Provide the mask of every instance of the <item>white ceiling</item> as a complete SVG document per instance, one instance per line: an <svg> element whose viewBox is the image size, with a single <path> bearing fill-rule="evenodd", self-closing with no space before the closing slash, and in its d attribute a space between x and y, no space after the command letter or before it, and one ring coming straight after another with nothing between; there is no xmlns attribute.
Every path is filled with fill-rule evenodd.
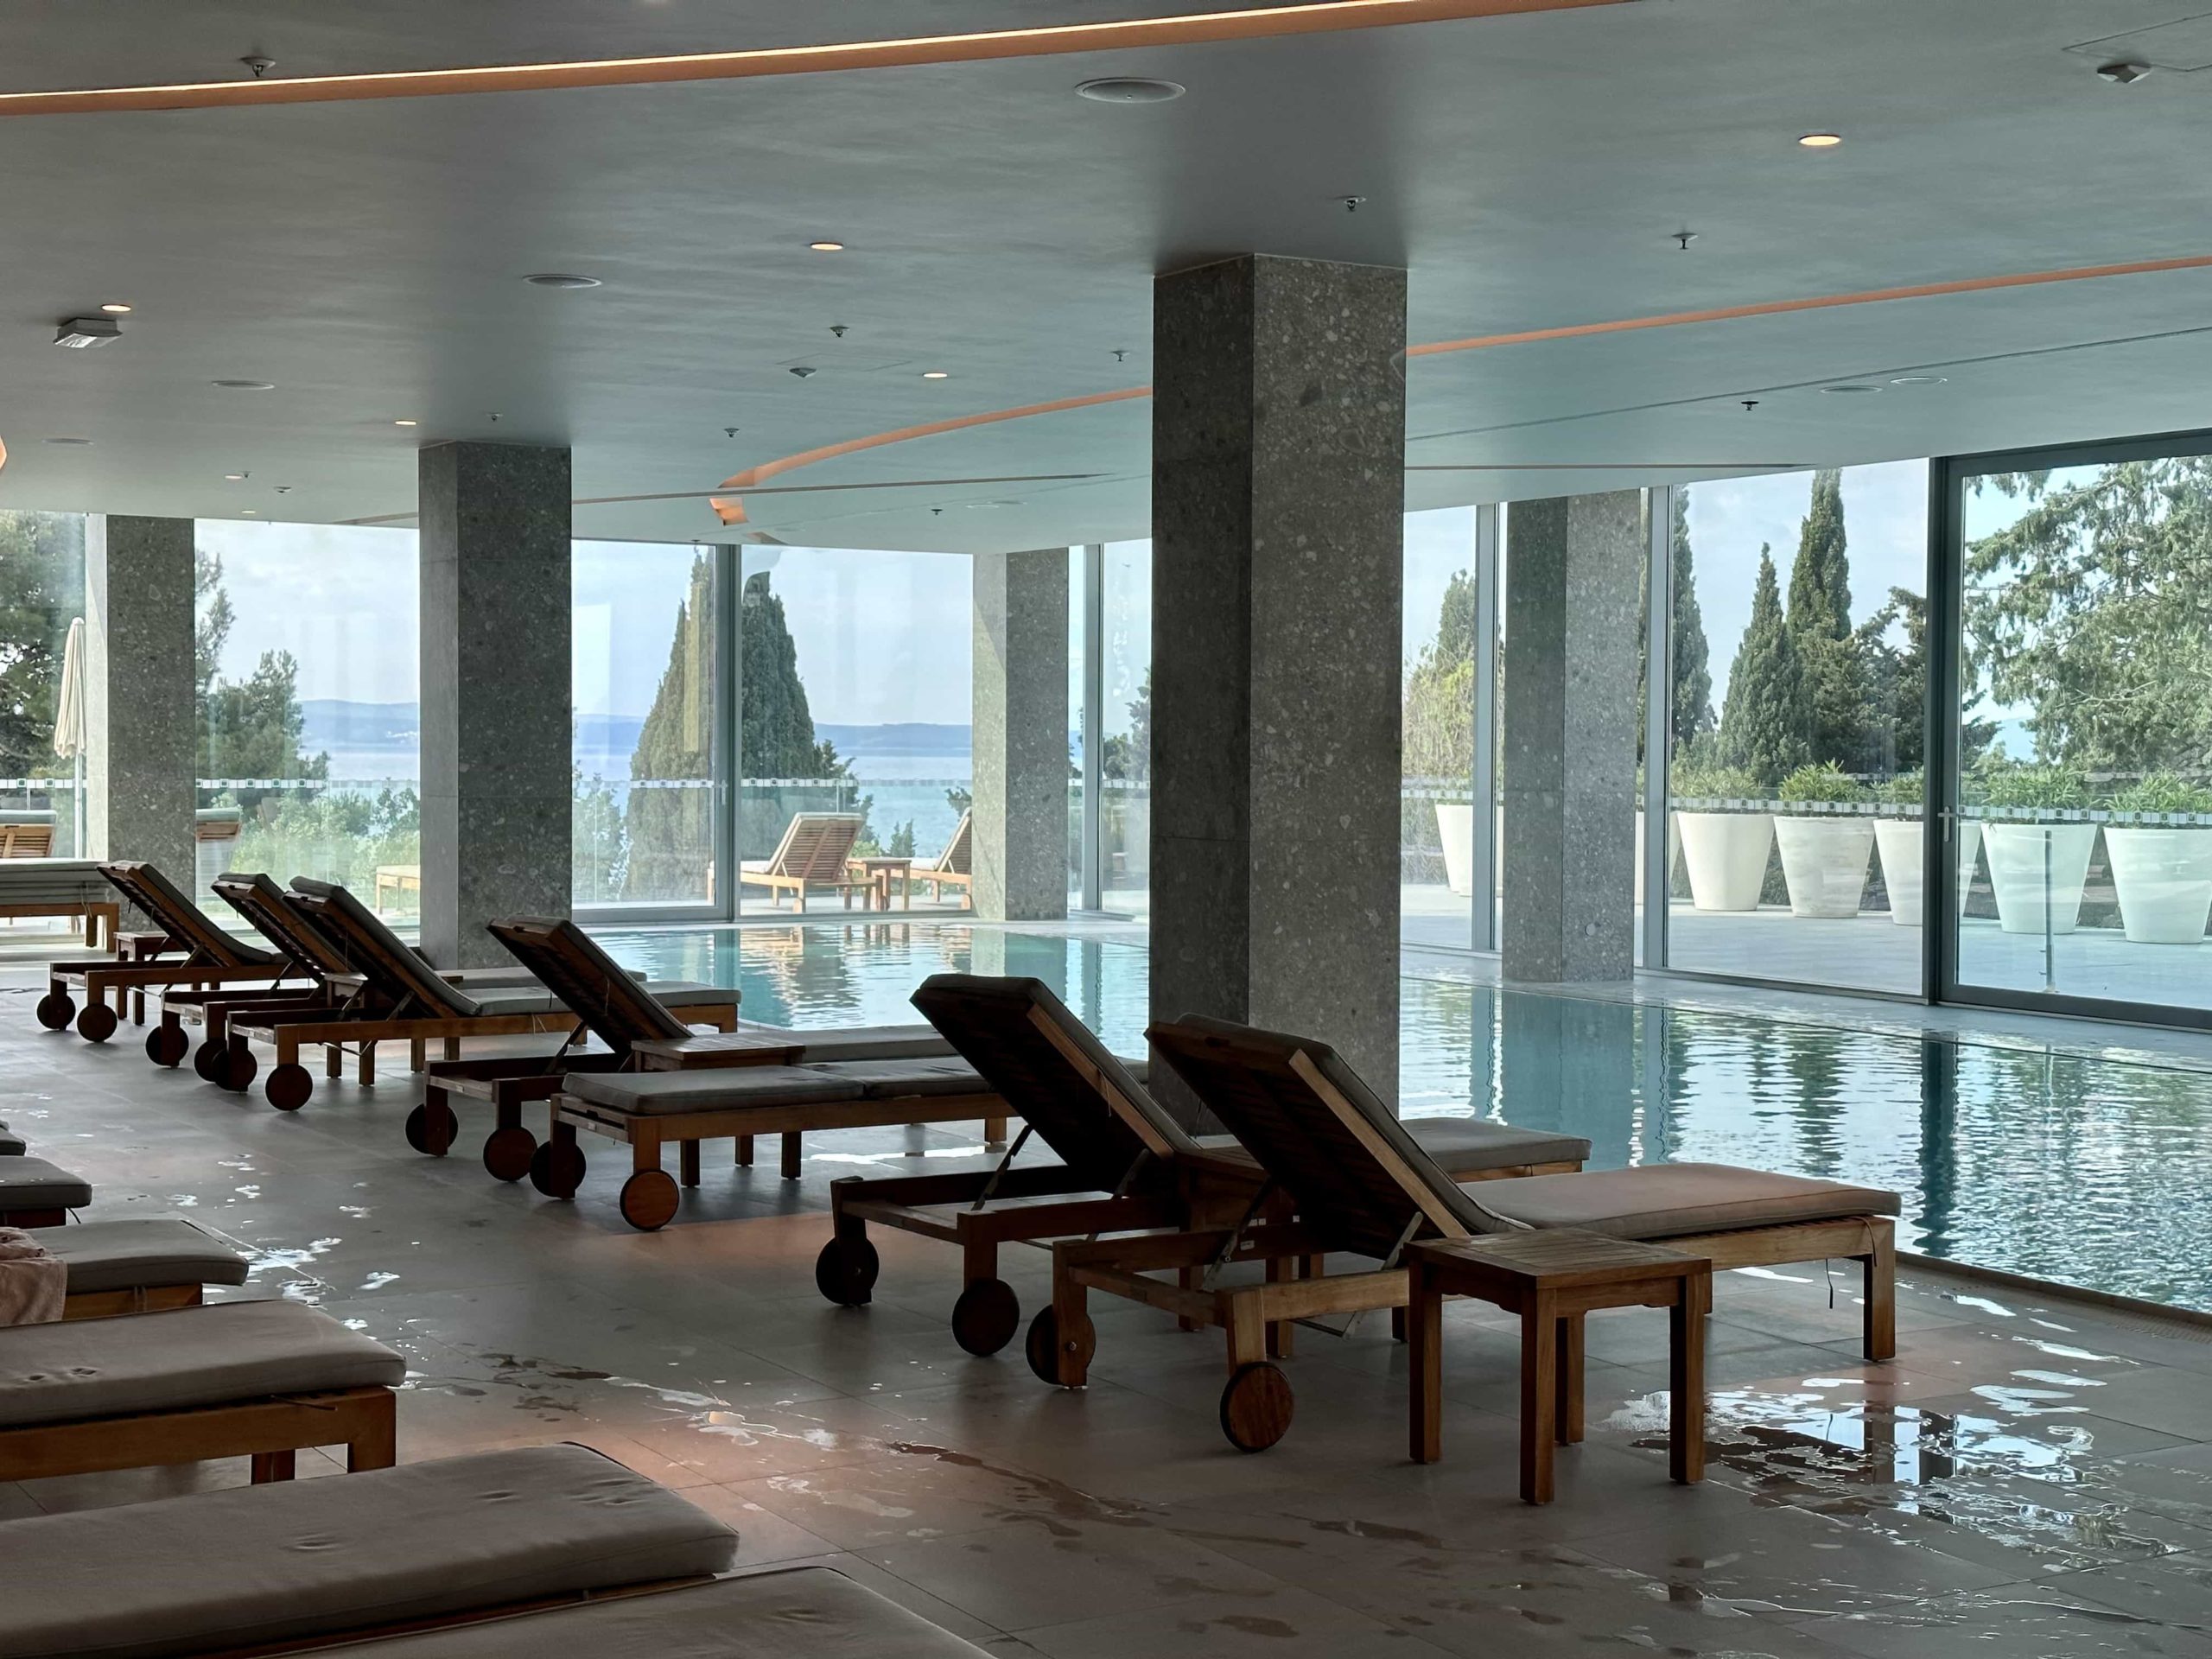
<svg viewBox="0 0 2212 1659"><path fill-rule="evenodd" d="M570 443L578 498L685 493L677 499L578 506L579 534L691 540L721 533L702 493L744 467L893 429L1144 384L1154 273L1236 251L1408 264L1414 344L1907 285L2212 254L2212 79L2169 69L2122 89L2093 73L2106 52L2212 62L2187 0L1642 0L1614 7L1254 42L750 81L246 109L0 118L0 505L335 521L411 512L416 445L445 436ZM1483 469L1408 473L1411 507L1560 492L1720 468L1860 461L2212 424L2212 269L1878 303L1418 357L1408 365L1409 466ZM848 0L803 9L758 0L387 0L374 8L301 7L286 0L19 0L0 22L0 91L228 77L257 50L283 75L747 47L1003 25L990 0ZM971 428L789 471L747 503L753 526L786 542L966 551L1146 535L1149 405L1138 400ZM52 346L54 323L112 298L136 305L122 342L90 353ZM1071 95L1090 75L1141 73L1187 84L1176 104L1115 108ZM1033 0L1024 24L1154 15L1135 0ZM1942 384L1840 397L1823 384L1940 374ZM589 272L604 288L561 294L518 281L542 270ZM1074 474L1080 480L930 486L925 481ZM1815 128L1844 133L1840 149L1807 152L1793 140ZM270 392L219 391L223 377L276 382Z"/></svg>

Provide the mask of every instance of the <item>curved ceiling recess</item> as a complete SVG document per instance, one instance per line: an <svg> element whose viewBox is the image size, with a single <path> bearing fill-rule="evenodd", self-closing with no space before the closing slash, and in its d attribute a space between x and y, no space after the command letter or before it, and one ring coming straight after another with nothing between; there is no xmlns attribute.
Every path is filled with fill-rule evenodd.
<svg viewBox="0 0 2212 1659"><path fill-rule="evenodd" d="M1405 353L1408 359L1675 327L1745 320L1857 306L1981 293L2123 276L2212 269L2211 254L1990 276L1708 308L1487 335L1411 346ZM732 492L731 498L715 497L709 501L722 524L731 526L747 522L741 493L781 474L844 455L956 430L1149 397L1148 385L1035 404L917 425L824 446L750 467L725 480L721 488Z"/></svg>
<svg viewBox="0 0 2212 1659"><path fill-rule="evenodd" d="M1141 48L1184 46L1636 3L1637 0L1308 0L1295 3L1112 21L823 44L580 60L0 93L0 117L217 108L736 79L1085 54Z"/></svg>

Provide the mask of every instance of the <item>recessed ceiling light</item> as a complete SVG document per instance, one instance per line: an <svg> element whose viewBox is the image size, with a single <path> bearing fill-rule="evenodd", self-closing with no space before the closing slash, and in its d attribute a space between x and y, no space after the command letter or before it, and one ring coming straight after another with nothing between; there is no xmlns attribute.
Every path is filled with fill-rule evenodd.
<svg viewBox="0 0 2212 1659"><path fill-rule="evenodd" d="M224 475L226 481L243 481L247 478L248 474L242 473L235 473Z"/></svg>
<svg viewBox="0 0 2212 1659"><path fill-rule="evenodd" d="M51 436L45 439L45 442L51 445L70 447L90 447L94 442L89 438L79 436Z"/></svg>
<svg viewBox="0 0 2212 1659"><path fill-rule="evenodd" d="M1075 89L1078 96L1092 101L1113 104L1152 104L1170 101L1182 96L1186 89L1183 85L1161 79L1135 77L1105 77L1081 82Z"/></svg>
<svg viewBox="0 0 2212 1659"><path fill-rule="evenodd" d="M1878 385L1868 383L1840 383L1824 386L1821 390L1824 394L1835 395L1871 394L1878 392L1883 389Z"/></svg>
<svg viewBox="0 0 2212 1659"><path fill-rule="evenodd" d="M213 386L221 389L244 391L264 391L275 389L274 384L247 379L221 378L210 382Z"/></svg>
<svg viewBox="0 0 2212 1659"><path fill-rule="evenodd" d="M1830 132L1814 132L1802 135L1796 142L1802 147L1811 149L1826 149L1839 146L1843 141L1840 135Z"/></svg>
<svg viewBox="0 0 2212 1659"><path fill-rule="evenodd" d="M586 289L602 285L601 279L586 276L567 273L542 272L526 275L523 280L531 285L556 289Z"/></svg>
<svg viewBox="0 0 2212 1659"><path fill-rule="evenodd" d="M1891 378L1890 383L1892 386L1912 387L1941 385L1946 383L1947 377L1926 374L1911 374Z"/></svg>
<svg viewBox="0 0 2212 1659"><path fill-rule="evenodd" d="M255 516L258 511L249 507L241 509L242 515L249 516Z"/></svg>
<svg viewBox="0 0 2212 1659"><path fill-rule="evenodd" d="M927 371L922 372L921 378L927 379L939 380L950 378L948 372L941 371Z"/></svg>
<svg viewBox="0 0 2212 1659"><path fill-rule="evenodd" d="M134 308L129 303L118 302L110 302L102 303L99 308L105 313L117 315L130 315Z"/></svg>
<svg viewBox="0 0 2212 1659"><path fill-rule="evenodd" d="M808 245L812 251L828 252L844 251L846 245L841 241L831 239L818 239L810 242Z"/></svg>
<svg viewBox="0 0 2212 1659"><path fill-rule="evenodd" d="M419 422L416 419L410 418L395 418L392 423L397 427L411 428L419 425Z"/></svg>

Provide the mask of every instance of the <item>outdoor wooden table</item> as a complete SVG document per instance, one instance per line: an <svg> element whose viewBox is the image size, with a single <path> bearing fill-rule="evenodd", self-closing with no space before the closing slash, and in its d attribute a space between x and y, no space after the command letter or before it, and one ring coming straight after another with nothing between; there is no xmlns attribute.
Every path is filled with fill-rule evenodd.
<svg viewBox="0 0 2212 1659"><path fill-rule="evenodd" d="M1696 1483L1704 1472L1704 1332L1711 1305L1711 1262L1702 1257L1583 1231L1562 1229L1420 1243L1408 1249L1411 1452L1414 1460L1430 1463L1440 1458L1441 1306L1446 1296L1462 1295L1490 1302L1522 1319L1520 1496L1531 1504L1553 1499L1554 1445L1583 1439L1584 1315L1617 1306L1667 1307L1670 1313L1670 1478L1681 1483Z"/></svg>
<svg viewBox="0 0 2212 1659"><path fill-rule="evenodd" d="M914 860L908 856L868 856L849 859L849 868L863 872L866 884L871 888L874 908L887 912L891 906L891 885L894 874L899 880L900 909L911 909L912 868Z"/></svg>
<svg viewBox="0 0 2212 1659"><path fill-rule="evenodd" d="M374 872L373 892L373 907L381 913L386 909L388 897L393 907L408 893L420 894L422 884L421 867L417 865L377 866Z"/></svg>

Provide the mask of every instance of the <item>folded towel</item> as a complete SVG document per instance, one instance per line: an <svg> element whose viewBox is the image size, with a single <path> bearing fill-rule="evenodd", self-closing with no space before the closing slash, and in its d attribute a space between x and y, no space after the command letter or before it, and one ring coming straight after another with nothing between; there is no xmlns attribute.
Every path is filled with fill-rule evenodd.
<svg viewBox="0 0 2212 1659"><path fill-rule="evenodd" d="M61 1319L66 1304L67 1274L66 1262L19 1229L0 1227L0 1326L53 1322Z"/></svg>

